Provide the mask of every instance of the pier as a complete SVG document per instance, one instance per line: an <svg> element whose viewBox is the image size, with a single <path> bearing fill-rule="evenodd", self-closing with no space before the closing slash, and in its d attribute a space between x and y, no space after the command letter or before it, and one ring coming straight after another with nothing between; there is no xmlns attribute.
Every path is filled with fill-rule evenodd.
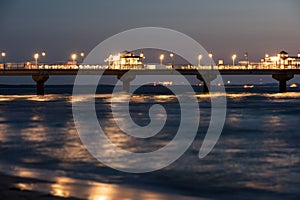
<svg viewBox="0 0 300 200"><path fill-rule="evenodd" d="M279 82L279 92L287 92L287 81L291 80L296 75L300 75L300 66L289 66L285 68L269 65L243 66L239 65L233 66L228 65L224 66L173 66L172 70L170 69L150 69L139 66L133 66L129 69L127 68L115 69L102 65L80 65L62 64L40 65L17 63L13 64L9 63L7 64L0 64L0 76L31 76L35 82L37 87L36 94L39 95L44 95L44 87L45 83L49 78L51 76L62 76L67 75L76 76L80 69L81 74L88 75L94 75L100 71L103 75L113 75L123 82L123 90L129 93L130 87L130 82L135 79L135 76L125 76L123 75L129 71L133 71L133 74L138 75L172 75L171 71L175 70L183 75L191 75L196 76L199 80L203 82L203 92L208 92L210 87L210 82L217 78L212 72L218 70L221 75L230 75L234 76L245 75L269 75ZM199 72L200 71L206 74L212 74L212 76L206 77L206 83Z"/></svg>

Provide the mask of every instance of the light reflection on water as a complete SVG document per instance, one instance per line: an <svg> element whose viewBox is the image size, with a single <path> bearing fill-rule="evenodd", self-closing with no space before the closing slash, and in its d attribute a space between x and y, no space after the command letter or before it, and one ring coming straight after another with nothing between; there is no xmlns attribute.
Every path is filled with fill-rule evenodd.
<svg viewBox="0 0 300 200"><path fill-rule="evenodd" d="M105 200L128 199L146 199L153 200L172 199L193 200L197 199L200 200L200 198L196 198L168 193L157 193L157 192L140 188L138 189L126 186L122 186L114 184L107 184L92 182L73 180L69 178L63 177L58 177L53 180L56 183L40 183L36 184L32 183L19 183L15 185L22 190L32 190L46 193L50 191L51 194L55 196L67 198L70 197L74 197L91 200ZM207 198L201 198L201 200L205 200Z"/></svg>
<svg viewBox="0 0 300 200"><path fill-rule="evenodd" d="M58 171L62 172L53 183L45 183L45 186L20 184L19 188L36 190L43 188L58 196L66 197L78 194L79 189L91 199L109 199L121 193L128 198L134 198L137 190L128 188L123 190L117 185L77 185L77 181L70 183L67 177L102 182L131 184L135 182L141 182L141 184L156 183L166 188L185 188L192 193L204 193L209 196L213 196L215 191L225 191L234 194L237 189L241 194L247 194L249 189L266 192L272 192L273 198L280 194L300 195L298 189L300 185L300 136L298 132L300 105L300 93L272 94L252 93L228 93L228 112L226 124L220 140L211 154L200 161L197 157L202 140L209 121L210 115L209 95L197 95L200 103L201 113L201 124L198 137L188 152L175 163L162 171L143 175L131 175L116 172L107 168L90 156L79 139L73 121L71 107L72 97L68 95L47 95L43 97L37 97L33 95L0 95L0 153L2 166L10 166L5 171L18 171L17 175L25 177L49 178L41 173L34 175L34 170L49 170L50 174ZM162 133L150 140L137 140L128 136L115 127L110 111L110 95L104 94L96 94L96 108L100 122L111 141L118 146L134 152L152 151L162 147L172 139L176 123L169 123ZM147 107L155 103L162 103L169 108L171 121L177 122L178 116L175 97L171 95L135 95L131 98L133 117L138 123L144 124L148 123ZM164 199L156 193L141 192L140 199ZM20 166L31 170L17 170L11 166ZM82 101L93 97L83 96L75 100ZM211 98L217 98L221 94L213 94ZM113 156L113 152L107 152L107 156ZM122 101L121 95L118 101Z"/></svg>

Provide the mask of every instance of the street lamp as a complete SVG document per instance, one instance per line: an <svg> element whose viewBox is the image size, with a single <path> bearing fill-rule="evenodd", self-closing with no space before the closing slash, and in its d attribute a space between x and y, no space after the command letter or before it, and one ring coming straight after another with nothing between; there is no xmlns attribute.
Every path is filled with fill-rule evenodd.
<svg viewBox="0 0 300 200"><path fill-rule="evenodd" d="M208 55L211 60L211 66L213 66L213 55L211 51Z"/></svg>
<svg viewBox="0 0 300 200"><path fill-rule="evenodd" d="M235 60L237 57L237 55L235 54L232 55L233 66L235 66Z"/></svg>
<svg viewBox="0 0 300 200"><path fill-rule="evenodd" d="M162 63L164 58L164 54L161 54L160 57L160 65L162 68Z"/></svg>
<svg viewBox="0 0 300 200"><path fill-rule="evenodd" d="M5 60L6 54L7 53L3 52L1 54L3 65L5 62Z"/></svg>
<svg viewBox="0 0 300 200"><path fill-rule="evenodd" d="M34 54L35 64L37 68L38 66L38 62L39 54L37 53Z"/></svg>
<svg viewBox="0 0 300 200"><path fill-rule="evenodd" d="M248 52L245 52L244 56L246 60L247 66L248 68L249 64L249 57Z"/></svg>
<svg viewBox="0 0 300 200"><path fill-rule="evenodd" d="M143 52L142 53L141 51L140 56L142 63L142 67L144 67L144 62L145 56Z"/></svg>
<svg viewBox="0 0 300 200"><path fill-rule="evenodd" d="M71 56L73 63L74 65L77 58L77 55L75 53L71 55Z"/></svg>
<svg viewBox="0 0 300 200"><path fill-rule="evenodd" d="M170 55L172 62L172 68L174 68L174 54L172 52Z"/></svg>
<svg viewBox="0 0 300 200"><path fill-rule="evenodd" d="M198 67L202 66L201 65L201 61L203 56L200 54L199 53L198 60Z"/></svg>
<svg viewBox="0 0 300 200"><path fill-rule="evenodd" d="M82 60L82 64L85 56L85 53L83 52L80 53L80 55Z"/></svg>
<svg viewBox="0 0 300 200"><path fill-rule="evenodd" d="M46 52L44 50L41 54L43 58L43 66L45 63Z"/></svg>

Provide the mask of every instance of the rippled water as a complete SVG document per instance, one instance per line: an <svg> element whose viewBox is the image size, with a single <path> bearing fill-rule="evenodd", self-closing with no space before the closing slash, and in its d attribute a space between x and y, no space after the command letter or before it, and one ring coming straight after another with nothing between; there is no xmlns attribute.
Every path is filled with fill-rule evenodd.
<svg viewBox="0 0 300 200"><path fill-rule="evenodd" d="M144 174L129 174L116 171L106 167L90 155L82 144L77 134L74 123L72 113L71 95L72 87L68 86L47 86L46 91L49 95L38 97L33 95L35 88L31 87L2 86L0 98L0 169L4 172L23 176L36 177L47 179L53 176L60 176L83 180L89 180L104 183L112 183L128 185L136 187L153 186L166 189L176 194L185 194L216 199L230 199L234 198L253 199L263 199L267 198L278 199L297 199L300 195L300 136L299 132L300 112L300 92L296 90L285 94L276 93L277 88L269 86L261 86L246 90L241 87L233 87L227 88L227 95L228 103L226 123L220 139L213 151L206 158L199 160L198 155L210 118L210 101L208 95L197 94L201 111L201 119L199 131L195 141L186 153L177 161L165 169L155 172ZM135 152L149 152L160 148L167 144L174 136L178 128L178 119L180 115L177 98L171 94L164 94L163 90L152 88L141 89L131 99L130 109L133 119L140 125L147 125L149 121L148 111L150 106L157 102L165 105L168 115L168 120L163 130L153 138L144 140L129 137L117 128L111 115L109 87L104 87L96 97L96 108L100 124L105 127L106 133L113 143L120 147ZM153 91L160 94L154 96Z"/></svg>

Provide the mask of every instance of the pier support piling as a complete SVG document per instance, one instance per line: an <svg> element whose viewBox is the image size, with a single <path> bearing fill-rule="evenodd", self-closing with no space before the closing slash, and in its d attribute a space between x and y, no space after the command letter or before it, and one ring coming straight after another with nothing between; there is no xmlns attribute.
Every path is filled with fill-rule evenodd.
<svg viewBox="0 0 300 200"><path fill-rule="evenodd" d="M217 78L217 76L212 74L213 75L207 75L206 73L205 78L201 77L203 76L199 74L198 76L197 74L197 79L203 82L203 93L206 94L204 93L209 93L211 84L211 82Z"/></svg>
<svg viewBox="0 0 300 200"><path fill-rule="evenodd" d="M125 74L123 75L118 75L118 79L122 81L123 83L123 91L129 93L130 91L130 82L134 80L136 77L135 75L131 74Z"/></svg>
<svg viewBox="0 0 300 200"><path fill-rule="evenodd" d="M288 81L294 78L294 74L276 74L272 75L272 78L278 81L279 81L279 92L282 93L287 92L287 81Z"/></svg>
<svg viewBox="0 0 300 200"><path fill-rule="evenodd" d="M44 90L44 86L45 82L49 79L49 75L33 75L32 77L33 79L36 83L36 90L37 88L36 94L39 95L43 95L45 94Z"/></svg>

